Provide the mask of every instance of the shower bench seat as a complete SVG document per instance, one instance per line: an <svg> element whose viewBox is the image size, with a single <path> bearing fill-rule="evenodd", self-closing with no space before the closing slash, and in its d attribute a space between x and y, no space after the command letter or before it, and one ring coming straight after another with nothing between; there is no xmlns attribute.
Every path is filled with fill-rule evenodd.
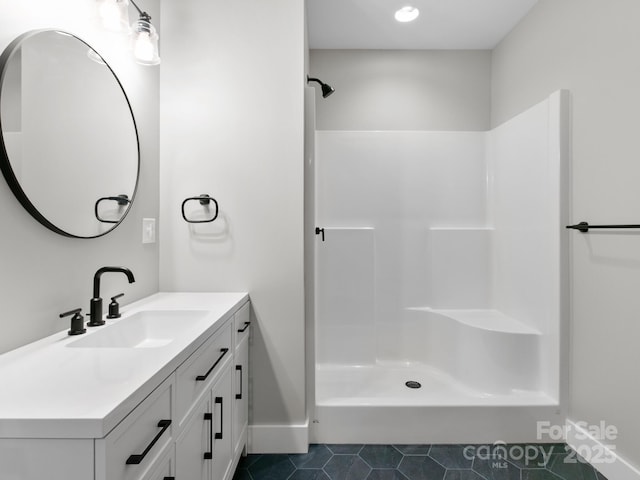
<svg viewBox="0 0 640 480"><path fill-rule="evenodd" d="M511 316L507 315L499 310L489 309L432 309L428 308L410 308L407 310L426 310L449 318L470 327L490 331L516 334L533 335L541 335L540 331Z"/></svg>
<svg viewBox="0 0 640 480"><path fill-rule="evenodd" d="M410 351L410 357L437 368L447 373L465 385L489 394L503 394L513 391L537 391L546 390L542 384L541 371L541 342L543 337L541 332L521 321L496 310L482 309L454 310L440 310L423 307L405 309L407 326L412 335L406 338Z"/></svg>

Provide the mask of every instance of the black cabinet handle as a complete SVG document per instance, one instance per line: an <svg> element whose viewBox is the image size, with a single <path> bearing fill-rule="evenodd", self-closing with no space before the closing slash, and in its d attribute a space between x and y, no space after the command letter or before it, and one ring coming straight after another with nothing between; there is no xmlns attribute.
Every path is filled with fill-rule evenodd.
<svg viewBox="0 0 640 480"><path fill-rule="evenodd" d="M175 477L164 477L163 480L175 480Z"/></svg>
<svg viewBox="0 0 640 480"><path fill-rule="evenodd" d="M238 333L242 333L246 331L250 324L250 322L244 322L244 327L242 328L237 330Z"/></svg>
<svg viewBox="0 0 640 480"><path fill-rule="evenodd" d="M243 372L242 365L236 365L235 370L240 372L240 383L239 381L240 387L240 393L236 393L235 396L236 399L242 399L242 395L243 377Z"/></svg>
<svg viewBox="0 0 640 480"><path fill-rule="evenodd" d="M223 397L215 397L215 404L220 404L220 432L215 433L215 439L222 439L223 437Z"/></svg>
<svg viewBox="0 0 640 480"><path fill-rule="evenodd" d="M221 350L222 354L220 356L216 361L206 373L205 375L199 375L196 377L196 381L202 381L206 380L209 375L215 368L226 354L229 350L228 348L222 348Z"/></svg>
<svg viewBox="0 0 640 480"><path fill-rule="evenodd" d="M160 420L157 426L162 429L154 438L150 443L145 449L142 454L136 454L130 455L126 462L127 465L137 465L141 463L149 452L153 447L168 428L171 424L171 420Z"/></svg>
<svg viewBox="0 0 640 480"><path fill-rule="evenodd" d="M204 453L204 459L211 460L213 457L213 414L211 413L205 413L204 416L204 420L206 421L210 421L210 451Z"/></svg>

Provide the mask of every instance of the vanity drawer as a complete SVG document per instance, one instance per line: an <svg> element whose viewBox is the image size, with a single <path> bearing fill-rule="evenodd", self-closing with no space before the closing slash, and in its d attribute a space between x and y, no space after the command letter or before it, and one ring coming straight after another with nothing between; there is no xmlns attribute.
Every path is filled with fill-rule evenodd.
<svg viewBox="0 0 640 480"><path fill-rule="evenodd" d="M236 348L243 340L249 336L250 328L250 304L251 303L247 302L238 310L234 316L234 327L236 338L235 344Z"/></svg>
<svg viewBox="0 0 640 480"><path fill-rule="evenodd" d="M181 428L187 417L202 393L206 391L222 370L224 365L232 356L231 346L233 321L228 321L225 327L211 337L192 354L177 370L177 384L176 417L178 421L178 428Z"/></svg>
<svg viewBox="0 0 640 480"><path fill-rule="evenodd" d="M156 460L173 446L173 436L174 428L172 415L175 390L175 378L173 374L142 402L113 430L103 439L96 440L96 480L140 480L149 474L150 470L157 468Z"/></svg>

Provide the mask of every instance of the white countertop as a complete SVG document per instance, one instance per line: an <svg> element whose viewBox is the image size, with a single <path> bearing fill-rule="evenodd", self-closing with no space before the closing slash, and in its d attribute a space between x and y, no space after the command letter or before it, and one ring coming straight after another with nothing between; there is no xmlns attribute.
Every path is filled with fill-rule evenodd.
<svg viewBox="0 0 640 480"><path fill-rule="evenodd" d="M87 327L87 334L69 337L66 330L0 356L0 438L102 438L111 430L162 381L167 377L235 312L248 298L248 293L158 293L121 308L122 318L108 321L104 327ZM128 317L137 312L146 310L207 310L207 315L187 328L171 343L160 348L68 348L68 344L104 329L117 322L126 322Z"/></svg>

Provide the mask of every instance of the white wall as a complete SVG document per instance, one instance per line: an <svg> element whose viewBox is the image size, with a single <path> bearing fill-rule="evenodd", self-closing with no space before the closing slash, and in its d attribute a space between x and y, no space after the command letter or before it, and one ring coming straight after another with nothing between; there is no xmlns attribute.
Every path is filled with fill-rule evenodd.
<svg viewBox="0 0 640 480"><path fill-rule="evenodd" d="M161 97L161 260L160 283L162 290L192 290L249 291L253 308L251 448L255 451L306 450L305 359L303 240L304 102L304 2L292 0L261 1L253 0L202 2L194 0L163 1ZM210 225L188 226L179 213L183 198L204 193L212 194L220 203L220 218Z"/></svg>
<svg viewBox="0 0 640 480"><path fill-rule="evenodd" d="M125 291L123 305L158 290L158 245L141 245L141 218L158 216L158 111L159 69L138 66L132 61L126 40L119 36L105 32L94 23L94 2L83 0L66 0L64 5L46 0L0 1L0 50L4 49L14 38L26 31L39 28L56 28L65 30L84 39L102 53L117 73L126 90L132 105L139 131L141 154L141 178L135 203L123 224L104 237L88 240L66 238L52 232L39 224L22 208L9 189L4 179L0 180L0 220L3 224L0 239L0 303L3 309L0 324L0 353L67 328L69 319L58 319L58 313L77 307L84 307L87 311L92 292L92 279L97 268L106 265L122 265L130 268L136 276L136 283L130 286L123 276L105 275L102 287L103 297ZM155 18L159 19L159 3L155 0L147 0L145 6Z"/></svg>
<svg viewBox="0 0 640 480"><path fill-rule="evenodd" d="M430 130L484 131L490 128L491 56L490 51L438 51L416 50L408 51L386 50L311 50L310 73L337 89L334 94L324 100L318 94L317 107L317 129L322 130Z"/></svg>
<svg viewBox="0 0 640 480"><path fill-rule="evenodd" d="M497 125L558 88L567 88L572 94L573 130L573 168L572 183L573 221L587 221L591 223L638 223L640 196L638 187L640 147L638 132L640 105L640 3L636 0L540 0L527 16L493 52L492 124ZM640 237L635 233L591 233L586 236L574 231L564 233L570 237L572 252L571 398L570 418L594 424L603 421L618 428L619 437L605 443L614 444L617 452L636 466L640 466L640 385L636 380L640 354L638 350L640 297Z"/></svg>

